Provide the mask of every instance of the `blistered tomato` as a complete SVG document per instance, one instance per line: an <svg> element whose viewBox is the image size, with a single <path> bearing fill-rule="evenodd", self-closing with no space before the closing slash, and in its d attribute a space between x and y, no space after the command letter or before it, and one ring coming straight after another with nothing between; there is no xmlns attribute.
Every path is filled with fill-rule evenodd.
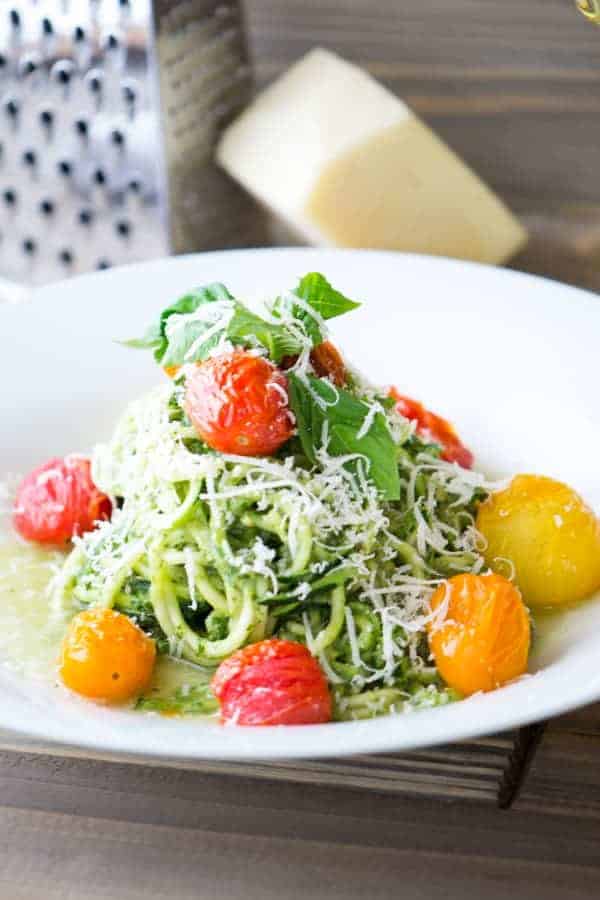
<svg viewBox="0 0 600 900"><path fill-rule="evenodd" d="M342 387L346 381L346 369L341 355L335 346L329 341L325 341L314 347L310 355L310 359L316 374L320 377L329 377L337 386Z"/></svg>
<svg viewBox="0 0 600 900"><path fill-rule="evenodd" d="M453 426L443 418L428 410L420 403L399 393L396 389L392 388L389 395L395 400L398 412L406 418L417 423L417 432L420 436L439 444L443 450L441 456L444 460L457 463L464 468L471 468L474 460L473 455L462 443Z"/></svg>
<svg viewBox="0 0 600 900"><path fill-rule="evenodd" d="M316 375L321 378L327 377L335 384L341 388L346 382L346 369L342 356L334 345L329 341L325 341L313 347L310 353L310 360ZM281 366L284 370L291 368L298 359L297 355L285 356L281 362Z"/></svg>
<svg viewBox="0 0 600 900"><path fill-rule="evenodd" d="M151 678L156 655L155 642L150 638L126 616L112 609L92 608L78 614L71 622L63 642L59 670L64 684L72 690L89 698L110 703L124 702L141 694L147 687Z"/></svg>
<svg viewBox="0 0 600 900"><path fill-rule="evenodd" d="M431 609L438 612L428 627L429 646L439 672L446 683L465 696L481 691L490 691L520 676L526 671L530 642L530 623L528 613L518 589L504 577L494 574L482 575L462 574L450 578L435 591L431 600Z"/></svg>
<svg viewBox="0 0 600 900"><path fill-rule="evenodd" d="M493 494L479 509L476 525L486 540L485 558L490 568L506 564L506 558L514 565L517 582L527 603L533 606L557 606L582 600L600 588L600 520L575 491L562 483L546 477L533 475L517 475L505 489Z"/></svg>
<svg viewBox="0 0 600 900"><path fill-rule="evenodd" d="M251 456L271 455L292 436L294 429L293 417L288 406L288 386L286 376L265 358L239 350L204 360L187 376L185 390L185 409L197 433L210 447L221 452Z"/></svg>
<svg viewBox="0 0 600 900"><path fill-rule="evenodd" d="M31 472L19 485L13 510L13 524L18 533L27 540L48 544L64 544L74 536L93 530L97 521L110 518L112 507L111 500L95 486L91 478L90 463L88 459L73 455L63 459L54 458Z"/></svg>
<svg viewBox="0 0 600 900"><path fill-rule="evenodd" d="M242 648L221 663L212 680L212 689L220 704L223 721L240 725L298 725L323 723L331 720L332 706L326 678L318 663L304 645L287 640L269 639Z"/></svg>

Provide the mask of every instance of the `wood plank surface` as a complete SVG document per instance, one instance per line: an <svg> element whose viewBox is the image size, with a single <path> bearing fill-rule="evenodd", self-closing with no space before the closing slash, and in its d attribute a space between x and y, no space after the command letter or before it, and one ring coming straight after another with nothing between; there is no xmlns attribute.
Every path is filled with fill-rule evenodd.
<svg viewBox="0 0 600 900"><path fill-rule="evenodd" d="M548 726L520 796L511 811L500 811L481 801L444 801L314 784L301 785L157 767L83 760L14 750L0 753L0 900L138 900L157 897L262 900L285 897L450 900L482 896L489 900L590 900L600 894L600 705L566 716ZM585 22L566 0L246 0L251 49L261 84L317 43L327 46L362 65L403 97L499 192L532 230L532 242L514 265L587 287L600 288L600 32Z"/></svg>
<svg viewBox="0 0 600 900"><path fill-rule="evenodd" d="M305 898L336 900L388 900L399 897L409 900L447 900L452 897L497 900L519 897L529 900L591 900L600 888L598 870L571 863L564 866L550 862L542 864L504 858L485 859L449 852L402 850L354 845L340 847L321 841L302 841L246 835L227 836L187 828L127 823L41 812L25 814L17 810L0 811L0 896L9 900L146 900L150 897L202 900L273 900Z"/></svg>
<svg viewBox="0 0 600 900"><path fill-rule="evenodd" d="M110 898L173 897L227 898L313 897L390 897L396 895L421 898L480 896L488 898L593 898L600 890L599 834L600 816L575 815L567 805L540 816L538 809L522 808L503 813L482 804L402 797L309 785L299 786L241 778L225 780L198 772L14 753L0 756L0 898L106 897Z"/></svg>
<svg viewBox="0 0 600 900"><path fill-rule="evenodd" d="M535 810L539 815L558 814L595 820L597 830L597 852L600 860L600 706L596 705L558 719L551 723L533 760L516 806L518 811Z"/></svg>

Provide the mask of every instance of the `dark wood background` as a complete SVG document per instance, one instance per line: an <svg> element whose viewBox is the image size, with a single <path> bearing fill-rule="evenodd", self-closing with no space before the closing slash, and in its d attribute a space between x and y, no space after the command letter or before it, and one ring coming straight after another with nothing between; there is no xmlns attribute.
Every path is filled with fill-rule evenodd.
<svg viewBox="0 0 600 900"><path fill-rule="evenodd" d="M247 0L246 7L253 56L259 84L265 83L313 46L322 44L361 65L407 101L519 214L533 233L530 245L515 262L516 267L600 290L600 31L576 12L573 0Z"/></svg>
<svg viewBox="0 0 600 900"><path fill-rule="evenodd" d="M600 895L600 706L559 719L548 727L521 794L511 810L504 812L481 802L444 802L336 789L239 780L230 784L199 773L111 763L90 762L24 752L0 751L0 900L146 900L150 897L211 900L295 900L299 898L454 900L475 897L497 900L590 900ZM514 263L519 267L599 290L600 284L600 30L586 23L567 0L246 0L247 16L258 81L262 84L316 44L326 45L365 67L403 97L480 173L525 221L534 234L530 246Z"/></svg>

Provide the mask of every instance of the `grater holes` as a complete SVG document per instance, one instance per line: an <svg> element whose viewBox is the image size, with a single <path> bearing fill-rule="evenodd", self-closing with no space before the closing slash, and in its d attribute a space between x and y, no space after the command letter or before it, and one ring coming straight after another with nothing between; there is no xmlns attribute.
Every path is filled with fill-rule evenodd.
<svg viewBox="0 0 600 900"><path fill-rule="evenodd" d="M37 163L37 154L33 149L29 148L23 152L21 158L22 164L28 168L32 169L36 167Z"/></svg>
<svg viewBox="0 0 600 900"><path fill-rule="evenodd" d="M12 97L7 99L4 103L4 110L8 118L14 122L18 119L20 111L20 104L17 98Z"/></svg>
<svg viewBox="0 0 600 900"><path fill-rule="evenodd" d="M134 117L138 103L140 94L140 89L138 83L133 79L124 79L121 83L121 98L126 110L126 112L130 119Z"/></svg>
<svg viewBox="0 0 600 900"><path fill-rule="evenodd" d="M107 64L120 69L124 66L126 59L126 48L124 42L121 37L122 36L114 31L108 33L104 39L102 47L107 63Z"/></svg>
<svg viewBox="0 0 600 900"><path fill-rule="evenodd" d="M137 96L137 92L135 86L130 82L123 82L121 90L124 101L128 104L132 104L136 102Z"/></svg>
<svg viewBox="0 0 600 900"><path fill-rule="evenodd" d="M39 71L41 64L41 60L39 56L32 54L25 56L19 63L18 70L19 78L26 79L32 76Z"/></svg>
<svg viewBox="0 0 600 900"><path fill-rule="evenodd" d="M101 107L104 96L104 73L99 69L90 69L83 78L83 83L97 110Z"/></svg>
<svg viewBox="0 0 600 900"><path fill-rule="evenodd" d="M11 27L16 30L20 29L22 23L20 14L18 10L14 7L10 9L8 16L9 22Z"/></svg>
<svg viewBox="0 0 600 900"><path fill-rule="evenodd" d="M18 201L18 196L16 192L13 188L6 188L2 193L2 197L4 204L8 207L15 207Z"/></svg>
<svg viewBox="0 0 600 900"><path fill-rule="evenodd" d="M123 148L125 144L125 135L123 131L117 128L118 129L113 129L110 135L110 140L111 144L119 149Z"/></svg>
<svg viewBox="0 0 600 900"><path fill-rule="evenodd" d="M47 109L42 109L39 114L39 123L44 129L49 130L52 128L54 121L54 114L51 110Z"/></svg>
<svg viewBox="0 0 600 900"><path fill-rule="evenodd" d="M22 250L25 255L30 257L36 254L38 247L37 243L33 237L27 237L22 240L21 245Z"/></svg>
<svg viewBox="0 0 600 900"><path fill-rule="evenodd" d="M64 88L68 88L75 73L75 67L73 61L66 59L61 59L53 65L50 73L50 77L55 83Z"/></svg>
<svg viewBox="0 0 600 900"><path fill-rule="evenodd" d="M120 41L117 35L111 32L105 39L104 48L107 52L115 52L120 49Z"/></svg>
<svg viewBox="0 0 600 900"><path fill-rule="evenodd" d="M64 248L59 251L58 255L58 259L61 264L66 267L72 266L74 262L74 255L72 250L68 248Z"/></svg>
<svg viewBox="0 0 600 900"><path fill-rule="evenodd" d="M83 208L78 212L77 219L78 223L83 226L88 227L93 223L94 219L94 215L93 211L89 208Z"/></svg>
<svg viewBox="0 0 600 900"><path fill-rule="evenodd" d="M70 177L73 173L73 165L70 160L62 159L57 164L57 169L59 174L64 177Z"/></svg>
<svg viewBox="0 0 600 900"><path fill-rule="evenodd" d="M0 144L4 143L4 159L0 145L0 208L4 217L5 246L0 261L0 275L36 283L71 274L164 254L169 245L169 232L161 210L164 199L160 151L160 107L153 91L152 65L162 66L160 55L153 56L152 4L146 0L8 0L0 5ZM7 17L14 6L22 15L22 34L11 34ZM66 250L72 254L72 262L59 256ZM208 19L212 11L202 12L200 18ZM7 203L3 190L10 190ZM22 241L30 241L25 252Z"/></svg>
<svg viewBox="0 0 600 900"><path fill-rule="evenodd" d="M115 227L116 234L121 238L124 239L128 238L131 234L131 224L126 220L121 220L116 222Z"/></svg>
<svg viewBox="0 0 600 900"><path fill-rule="evenodd" d="M98 69L92 69L85 75L84 82L90 94L96 97L102 93L104 84L104 77L102 71Z"/></svg>
<svg viewBox="0 0 600 900"><path fill-rule="evenodd" d="M77 135L83 140L87 140L89 136L89 124L87 120L81 117L76 119L74 123L74 129Z"/></svg>
<svg viewBox="0 0 600 900"><path fill-rule="evenodd" d="M105 270L111 268L111 263L107 258L102 258L97 261L96 267L98 271Z"/></svg>

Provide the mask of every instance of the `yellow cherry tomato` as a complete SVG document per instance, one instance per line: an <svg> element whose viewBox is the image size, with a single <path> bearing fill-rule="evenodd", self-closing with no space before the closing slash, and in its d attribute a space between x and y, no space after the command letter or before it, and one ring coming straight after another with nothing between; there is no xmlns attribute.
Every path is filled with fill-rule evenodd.
<svg viewBox="0 0 600 900"><path fill-rule="evenodd" d="M526 671L530 644L530 623L528 613L518 589L504 577L494 574L482 575L462 574L450 578L435 591L431 600L431 608L439 613L428 626L429 646L439 672L448 685L466 696L481 691L490 691L520 676Z"/></svg>
<svg viewBox="0 0 600 900"><path fill-rule="evenodd" d="M126 616L111 609L101 608L92 608L78 614L73 618L63 641L59 668L63 683L72 690L87 697L111 703L123 702L141 694L150 682L156 655L155 642Z"/></svg>
<svg viewBox="0 0 600 900"><path fill-rule="evenodd" d="M526 602L534 607L557 606L582 600L600 588L600 520L575 492L565 484L543 476L519 475L513 479L507 488L494 494L480 507L477 518L477 527L487 541L485 559L490 568L498 568L498 559L508 559L514 564L516 580Z"/></svg>

